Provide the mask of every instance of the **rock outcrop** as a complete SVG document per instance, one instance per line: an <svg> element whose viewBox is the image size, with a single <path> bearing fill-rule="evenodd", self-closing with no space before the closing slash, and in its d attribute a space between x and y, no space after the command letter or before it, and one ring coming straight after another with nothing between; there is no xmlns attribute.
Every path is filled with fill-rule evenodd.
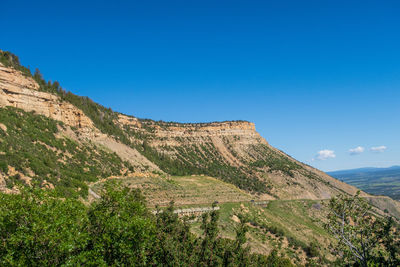
<svg viewBox="0 0 400 267"><path fill-rule="evenodd" d="M174 160L176 164L199 170L203 169L207 171L213 163L218 165L220 169L230 169L225 172L233 171L229 175L237 175L244 174L247 179L255 178L265 182L272 187L269 194L264 195L265 199L273 197L289 199L315 199L328 198L342 192L353 194L358 190L354 187L339 181L311 167L299 162L272 146L256 131L254 123L243 121L236 121L201 123L180 123L144 120L120 114L116 123L122 129L127 129L131 132L139 135L130 135L132 142L141 144L145 138L147 144L159 154ZM205 173L212 176L212 173Z"/></svg>
<svg viewBox="0 0 400 267"><path fill-rule="evenodd" d="M165 160L170 164L198 172L215 170L205 174L224 177L225 181L231 181L238 185L251 186L252 190L256 190L255 181L261 181L271 187L269 193L265 194L265 198L275 197L296 199L301 198L328 198L333 195L341 192L354 193L356 189L297 161L269 145L267 141L256 131L254 123L243 121L234 121L203 123L179 123L144 120L118 113L114 123L124 134L131 141L132 145L124 144L114 137L101 132L84 112L70 103L62 100L59 96L50 93L39 91L39 85L31 78L12 68L6 68L0 64L0 107L10 106L37 113L62 122L66 125L76 128L79 135L73 138L86 138L116 153L123 159L131 162L137 171L162 172L157 164L164 164L163 171L168 170L170 166L165 165ZM145 144L152 149L152 153L144 149ZM246 182L240 179L252 179L252 182Z"/></svg>
<svg viewBox="0 0 400 267"><path fill-rule="evenodd" d="M10 106L22 109L26 111L33 111L38 114L43 115L62 122L69 126L81 129L81 131L88 133L96 130L93 123L85 114L70 103L62 101L59 97L49 93L38 91L39 86L31 77L27 77L17 70L0 65L0 107Z"/></svg>
<svg viewBox="0 0 400 267"><path fill-rule="evenodd" d="M0 107L5 107L9 106L21 109L28 112L32 111L40 115L43 115L55 120L63 122L66 125L75 128L79 136L72 136L76 133L66 132L64 134L76 140L80 138L88 139L118 154L124 160L130 161L135 168L151 171L156 171L160 172L159 168L152 163L133 148L127 146L102 133L97 129L92 121L84 112L68 102L62 100L60 97L50 93L39 91L39 85L30 77L24 75L19 71L12 68L6 68L0 62Z"/></svg>

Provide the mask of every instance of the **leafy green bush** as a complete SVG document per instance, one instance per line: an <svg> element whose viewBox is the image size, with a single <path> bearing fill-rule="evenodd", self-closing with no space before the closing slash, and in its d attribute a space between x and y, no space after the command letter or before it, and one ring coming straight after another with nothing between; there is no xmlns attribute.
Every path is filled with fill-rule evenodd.
<svg viewBox="0 0 400 267"><path fill-rule="evenodd" d="M88 222L88 218L86 214L86 208L81 202L71 199L60 200L50 195L45 191L36 189L22 189L21 194L0 194L0 242L0 265L5 266L55 266L67 263L75 256L80 254L84 249L90 237L87 230Z"/></svg>
<svg viewBox="0 0 400 267"><path fill-rule="evenodd" d="M54 192L31 188L22 188L20 194L0 194L0 266L7 266L293 266L289 260L272 253L268 258L263 255L253 254L245 247L247 227L243 221L237 227L235 240L230 240L219 237L218 212L214 211L204 215L202 225L203 235L197 236L191 233L189 225L186 220L179 219L172 206L154 216L146 207L144 200L139 191L121 187L120 183L108 182L100 200L88 207L74 199L58 199Z"/></svg>
<svg viewBox="0 0 400 267"><path fill-rule="evenodd" d="M316 257L320 255L318 248L318 246L315 242L311 242L309 246L306 247L305 251L308 257Z"/></svg>

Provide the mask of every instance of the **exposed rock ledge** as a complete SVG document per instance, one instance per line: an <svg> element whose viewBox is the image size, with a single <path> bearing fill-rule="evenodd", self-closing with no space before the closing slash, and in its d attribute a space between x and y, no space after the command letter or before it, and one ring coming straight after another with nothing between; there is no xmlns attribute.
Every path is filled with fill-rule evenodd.
<svg viewBox="0 0 400 267"><path fill-rule="evenodd" d="M83 132L89 133L97 130L94 126L92 121L80 110L71 104L63 101L58 97L52 94L38 91L39 86L32 78L24 76L21 72L10 68L6 68L0 65L0 107L10 106L22 109L26 111L33 111L39 114L44 115L56 120L61 121L67 125L78 128Z"/></svg>
<svg viewBox="0 0 400 267"><path fill-rule="evenodd" d="M224 136L233 136L233 135L253 137L259 135L256 131L254 123L246 121L228 121L222 122L200 123L177 123L149 121L142 121L136 118L120 114L118 117L118 123L123 126L128 126L137 130L144 130L144 128L152 128L155 135L160 138L169 137L169 138L180 137L201 137Z"/></svg>
<svg viewBox="0 0 400 267"><path fill-rule="evenodd" d="M134 167L139 169L147 167L149 171L155 170L161 172L157 166L134 149L125 145L102 133L95 126L91 119L84 114L82 110L67 102L63 101L57 96L49 93L38 91L39 86L31 77L27 77L17 70L10 68L5 68L0 62L0 107L10 106L22 109L25 111L33 111L37 113L62 122L68 126L78 128L80 137L87 138L96 143L103 146L119 155L122 159L130 161ZM68 136L76 140L79 140L75 133L63 132ZM0 178L0 188L4 183L4 179Z"/></svg>

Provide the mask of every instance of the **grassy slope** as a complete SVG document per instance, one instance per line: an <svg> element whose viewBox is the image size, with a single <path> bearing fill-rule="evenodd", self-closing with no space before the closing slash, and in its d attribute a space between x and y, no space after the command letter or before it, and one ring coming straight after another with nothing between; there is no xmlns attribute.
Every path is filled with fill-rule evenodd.
<svg viewBox="0 0 400 267"><path fill-rule="evenodd" d="M157 205L164 206L168 205L170 201L174 201L177 206L182 206L195 204L196 205L204 204L209 205L215 201L221 202L244 201L249 201L253 198L247 193L230 184L226 183L214 178L205 176L173 176L168 178L162 177L131 177L122 179L124 185L131 187L140 188L148 201L149 205L153 206ZM93 185L93 191L98 193L101 189L101 182Z"/></svg>
<svg viewBox="0 0 400 267"><path fill-rule="evenodd" d="M269 253L272 249L276 248L291 258L295 264L304 264L307 258L313 258L318 261L325 261L320 255L325 255L331 260L333 259L328 250L328 246L333 240L324 229L322 225L322 221L324 212L312 206L318 202L309 200L299 200L287 201L275 200L270 202L265 206L260 206L249 203L230 203L221 205L221 224L222 232L228 237L233 237L235 224L233 219L235 215L243 214L250 221L249 244L253 251L261 253ZM319 244L315 251L310 248L317 243Z"/></svg>

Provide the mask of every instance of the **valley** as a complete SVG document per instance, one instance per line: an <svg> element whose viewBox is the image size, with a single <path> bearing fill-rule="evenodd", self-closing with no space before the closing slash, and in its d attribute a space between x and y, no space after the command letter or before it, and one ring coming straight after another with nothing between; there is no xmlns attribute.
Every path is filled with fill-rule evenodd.
<svg viewBox="0 0 400 267"><path fill-rule="evenodd" d="M378 195L384 195L400 201L400 166L394 166L389 168L366 168L332 172L328 172L330 175L347 183L355 186L371 194Z"/></svg>

